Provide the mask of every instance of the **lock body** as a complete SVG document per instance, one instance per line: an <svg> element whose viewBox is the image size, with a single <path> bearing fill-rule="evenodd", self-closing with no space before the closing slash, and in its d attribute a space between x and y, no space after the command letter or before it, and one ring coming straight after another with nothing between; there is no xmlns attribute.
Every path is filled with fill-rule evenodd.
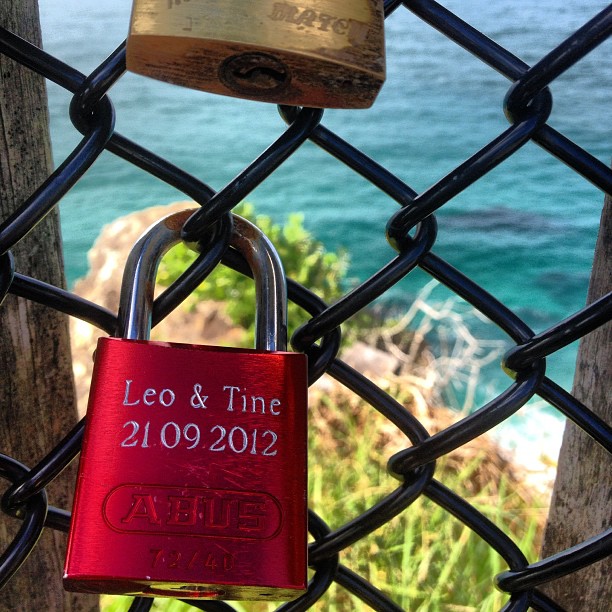
<svg viewBox="0 0 612 612"><path fill-rule="evenodd" d="M99 339L71 525L64 579L66 589L84 592L189 598L271 600L296 598L306 590L307 507L306 502L306 357L302 354L108 338Z"/></svg>
<svg viewBox="0 0 612 612"><path fill-rule="evenodd" d="M384 30L383 0L215 0L134 0L127 46L127 68L131 71L175 84L231 96L291 105L330 108L365 108L372 105L385 79Z"/></svg>

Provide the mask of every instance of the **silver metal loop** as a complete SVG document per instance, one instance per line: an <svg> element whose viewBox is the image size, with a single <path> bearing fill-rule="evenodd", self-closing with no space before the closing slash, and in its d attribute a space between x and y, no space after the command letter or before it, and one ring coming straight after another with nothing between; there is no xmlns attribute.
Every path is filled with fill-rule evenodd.
<svg viewBox="0 0 612 612"><path fill-rule="evenodd" d="M129 254L123 276L120 299L118 335L126 339L148 340L150 335L155 282L159 263L166 252L181 240L181 230L185 222L196 210L190 209L169 215L149 228L136 243ZM233 231L230 244L244 256L252 270L256 288L256 327L255 348L259 350L285 351L287 347L287 297L286 280L281 261L273 245L261 230L244 218L233 215Z"/></svg>

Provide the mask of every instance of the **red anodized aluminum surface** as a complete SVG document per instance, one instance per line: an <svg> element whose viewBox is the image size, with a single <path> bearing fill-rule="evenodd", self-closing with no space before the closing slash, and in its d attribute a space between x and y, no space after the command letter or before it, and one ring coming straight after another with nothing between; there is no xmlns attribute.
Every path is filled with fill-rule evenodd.
<svg viewBox="0 0 612 612"><path fill-rule="evenodd" d="M103 338L98 344L68 545L64 584L68 590L118 594L162 595L222 599L293 599L306 590L307 544L306 466L306 356L301 354Z"/></svg>

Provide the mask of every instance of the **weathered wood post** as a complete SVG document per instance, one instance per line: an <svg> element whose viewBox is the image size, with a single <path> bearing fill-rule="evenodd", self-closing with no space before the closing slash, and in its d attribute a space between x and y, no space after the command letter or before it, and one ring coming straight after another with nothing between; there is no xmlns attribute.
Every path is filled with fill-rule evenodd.
<svg viewBox="0 0 612 612"><path fill-rule="evenodd" d="M47 454L77 421L67 317L49 308L9 295L0 309L0 451L21 461L30 467ZM0 54L0 219L5 219L39 186L52 170L45 79ZM2 591L0 608L7 610L92 610L98 608L97 597L69 595L63 591L61 582L66 535L46 529L37 546L16 575ZM59 286L65 285L58 213L54 212L46 217L32 232L13 249L18 271ZM0 24L37 45L42 44L37 0L21 0L17 2L0 2ZM72 465L49 490L50 504L70 509L75 473ZM0 513L0 547L4 550L19 526L19 521ZM2 491L8 489L9 483L4 483Z"/></svg>
<svg viewBox="0 0 612 612"><path fill-rule="evenodd" d="M576 544L612 526L612 457L573 423L567 422L558 463L558 469L543 546L542 555L547 556ZM612 423L612 323L608 323L583 338L580 343L573 389L573 394L608 423ZM545 591L569 611L608 609L612 598L612 558L608 558L580 571L546 585ZM608 195L605 199L587 300L591 302L612 290L612 199Z"/></svg>

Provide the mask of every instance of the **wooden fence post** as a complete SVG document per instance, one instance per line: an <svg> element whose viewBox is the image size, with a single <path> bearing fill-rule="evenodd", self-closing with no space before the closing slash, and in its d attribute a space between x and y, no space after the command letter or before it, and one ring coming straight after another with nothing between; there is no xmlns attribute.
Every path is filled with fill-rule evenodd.
<svg viewBox="0 0 612 612"><path fill-rule="evenodd" d="M574 424L568 420L559 457L558 468L543 545L542 556L548 556L580 542L612 526L612 457ZM573 390L575 396L608 423L612 423L612 323L610 322L581 339L579 348ZM612 601L612 558L608 558L545 586L543 590L569 611L607 609ZM587 301L591 302L612 290L612 198L606 196L604 204Z"/></svg>
<svg viewBox="0 0 612 612"><path fill-rule="evenodd" d="M0 452L16 458L31 467L48 453L76 422L77 417L67 317L49 308L9 295L0 309ZM6 219L47 177L52 169L45 79L0 54L0 219ZM94 610L98 608L98 597L70 595L63 591L61 582L66 535L47 529L32 553L0 595L2 609L23 611L60 610ZM52 212L12 250L18 271L59 286L65 285L58 212ZM0 24L40 47L41 39L37 0L20 0L16 2L0 2ZM75 473L74 463L48 490L50 503L70 510ZM0 546L3 551L20 525L19 520L0 514ZM3 492L10 484L4 483Z"/></svg>

